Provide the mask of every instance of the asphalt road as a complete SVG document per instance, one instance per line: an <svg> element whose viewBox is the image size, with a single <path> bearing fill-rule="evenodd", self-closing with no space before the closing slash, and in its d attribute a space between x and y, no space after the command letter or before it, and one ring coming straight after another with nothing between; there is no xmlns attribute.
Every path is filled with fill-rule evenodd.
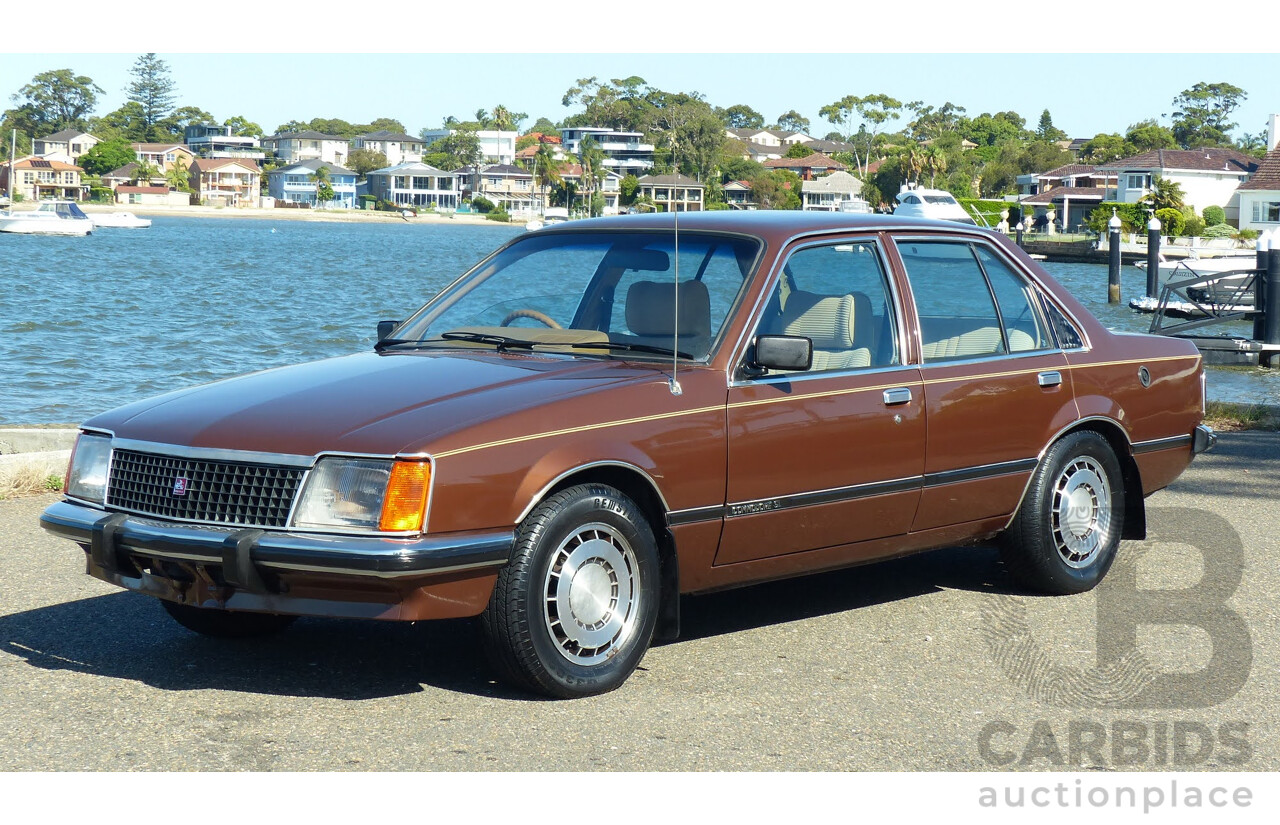
<svg viewBox="0 0 1280 825"><path fill-rule="evenodd" d="M1172 487L1149 499L1152 540L1123 545L1118 562L1098 592L1070 597L1034 597L1014 589L992 548L953 548L867 567L684 600L685 638L652 649L628 684L610 695L570 702L536 700L491 681L468 621L409 625L304 618L275 639L246 643L212 641L181 630L151 599L117 590L84 574L81 549L42 532L36 518L52 496L0 502L0 770L762 770L1215 769L1280 770L1278 608L1280 604L1275 511L1280 480L1280 435L1229 434ZM1163 611L1181 611L1174 624L1150 625Z"/></svg>

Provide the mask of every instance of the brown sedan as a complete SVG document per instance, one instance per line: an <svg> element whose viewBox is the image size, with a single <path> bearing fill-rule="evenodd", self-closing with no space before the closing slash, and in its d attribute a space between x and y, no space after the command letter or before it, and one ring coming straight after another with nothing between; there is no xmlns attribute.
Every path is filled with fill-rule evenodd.
<svg viewBox="0 0 1280 825"><path fill-rule="evenodd" d="M495 664L512 682L568 698L616 689L634 669L655 637L679 633L679 596L868 562L930 548L997 538L1010 573L1028 589L1071 594L1095 587L1113 561L1120 539L1144 536L1144 497L1173 481L1214 438L1202 423L1205 379L1197 349L1181 340L1109 332L1022 251L991 231L923 220L837 214L752 212L658 215L575 222L526 234L503 246L405 321L382 323L376 351L248 375L129 405L87 421L74 452L64 500L47 508L42 524L85 547L90 575L158 598L178 623L209 636L249 636L278 631L300 614L406 620L480 616Z"/></svg>

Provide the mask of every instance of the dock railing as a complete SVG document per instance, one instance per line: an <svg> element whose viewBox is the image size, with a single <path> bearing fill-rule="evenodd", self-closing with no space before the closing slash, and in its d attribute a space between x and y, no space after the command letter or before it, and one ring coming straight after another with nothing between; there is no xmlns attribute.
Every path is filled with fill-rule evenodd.
<svg viewBox="0 0 1280 825"><path fill-rule="evenodd" d="M1258 280L1263 271L1251 268L1214 273L1168 281L1163 285L1155 307L1149 333L1173 336L1194 329L1244 319L1259 311L1256 302ZM1166 324L1166 319L1171 315L1187 316L1188 320Z"/></svg>

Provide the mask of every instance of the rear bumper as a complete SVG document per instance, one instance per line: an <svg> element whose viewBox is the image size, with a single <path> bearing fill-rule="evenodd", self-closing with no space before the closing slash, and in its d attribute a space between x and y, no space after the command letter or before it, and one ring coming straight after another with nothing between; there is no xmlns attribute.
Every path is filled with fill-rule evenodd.
<svg viewBox="0 0 1280 825"><path fill-rule="evenodd" d="M1217 439L1216 435L1212 429L1204 425L1197 425L1192 437L1192 456L1198 455L1212 449L1215 444Z"/></svg>
<svg viewBox="0 0 1280 825"><path fill-rule="evenodd" d="M403 539L262 531L258 529L217 528L161 521L107 511L63 500L48 507L39 519L45 530L88 547L93 563L111 572L119 566L118 552L127 552L165 560L222 566L229 581L252 590L257 567L285 573L291 571L389 579L421 578L430 575L500 567L508 561L514 541L514 531L464 533Z"/></svg>

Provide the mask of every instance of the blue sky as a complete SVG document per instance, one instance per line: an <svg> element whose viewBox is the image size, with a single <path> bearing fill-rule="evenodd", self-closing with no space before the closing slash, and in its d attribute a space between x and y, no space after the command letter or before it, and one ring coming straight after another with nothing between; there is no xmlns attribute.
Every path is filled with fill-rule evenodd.
<svg viewBox="0 0 1280 825"><path fill-rule="evenodd" d="M870 37L867 33L903 25L883 11L858 13L873 18L861 29L831 13L831 32L848 31L848 38L824 36L823 42L917 50L908 54L769 54L760 49L796 47L806 40L799 36L775 37L760 21L714 20L704 10L682 15L677 38L617 37L626 42L670 45L672 54L531 53L527 54L360 54L375 40L398 44L392 25L383 38L356 32L340 54L271 53L197 54L158 52L170 66L181 104L199 106L220 119L241 114L269 131L288 120L331 116L359 123L386 116L401 120L411 132L438 126L448 114L462 119L500 103L515 111L556 120L574 111L561 105L562 94L580 77L618 78L636 75L667 91L699 91L714 105L748 104L771 121L791 107L812 120L811 130L820 135L833 128L819 117L818 108L848 94L886 93L900 99L963 105L970 115L1013 109L1034 125L1043 109L1050 109L1056 125L1075 138L1126 129L1132 122L1153 116L1167 124L1175 95L1197 82L1227 81L1246 90L1248 99L1232 116L1242 131L1263 132L1266 116L1280 110L1280 55L1227 53L1228 41L1199 39L1191 26L1176 34L1118 36L1125 27L1018 13L1017 18L945 20L908 38ZM64 67L91 76L105 91L96 113L103 114L122 104L132 62L140 52L161 47L149 36L111 44L120 53L90 53L97 43L85 32L82 54L0 53L0 94L4 102L37 72ZM1058 38L1031 33L1079 28L1096 42L1126 40L1192 51L1217 48L1220 52L1165 54L1073 54L1015 53ZM579 25L573 15L559 15L547 31L515 22L507 30L528 34L512 38L513 47L610 43L610 11ZM408 39L462 45L493 42L483 17L455 27L433 25ZM285 23L255 26L253 38L227 37L223 42L275 48L272 34L293 30ZM947 43L1004 47L1012 53L922 53ZM197 12L180 12L170 31L190 30L209 18ZM1254 33L1234 42L1240 47L1275 48ZM656 19L679 4L658 0L651 5ZM290 44L314 47L314 36L286 38ZM709 45L740 51L689 53ZM715 37L689 36L706 28L715 29Z"/></svg>

